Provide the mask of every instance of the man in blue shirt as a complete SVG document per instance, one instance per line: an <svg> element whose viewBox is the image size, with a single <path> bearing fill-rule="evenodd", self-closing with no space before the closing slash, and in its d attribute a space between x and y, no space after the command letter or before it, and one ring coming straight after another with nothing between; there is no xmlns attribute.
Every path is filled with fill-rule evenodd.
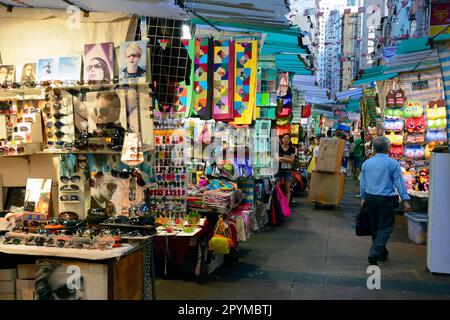
<svg viewBox="0 0 450 320"><path fill-rule="evenodd" d="M389 140L385 137L380 137L374 140L373 145L376 155L363 163L360 181L360 194L362 199L361 206L365 206L368 210L370 219L373 243L368 256L369 264L377 264L377 261L385 261L389 255L386 246L393 228L395 218L394 211L399 195L403 203L405 212L411 210L409 202L410 198L407 191L399 163L395 160L388 157L391 145Z"/></svg>

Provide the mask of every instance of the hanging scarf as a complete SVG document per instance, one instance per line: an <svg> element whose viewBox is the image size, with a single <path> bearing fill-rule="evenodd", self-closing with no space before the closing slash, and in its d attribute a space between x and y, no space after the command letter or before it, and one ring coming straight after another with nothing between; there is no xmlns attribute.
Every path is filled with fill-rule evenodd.
<svg viewBox="0 0 450 320"><path fill-rule="evenodd" d="M234 94L234 41L214 41L214 80L213 88L214 86L213 97L213 119L216 120L228 121L233 120Z"/></svg>
<svg viewBox="0 0 450 320"><path fill-rule="evenodd" d="M236 42L235 49L235 88L234 115L235 119L233 124L243 125L244 124L251 124L255 116L256 102L257 66L258 60L258 42L254 40L255 41L243 42Z"/></svg>
<svg viewBox="0 0 450 320"><path fill-rule="evenodd" d="M212 60L213 56L211 54L213 51L212 39L206 38L196 39L195 42L194 86L194 92L193 96L194 102L194 113L202 119L207 120L211 119L212 89Z"/></svg>

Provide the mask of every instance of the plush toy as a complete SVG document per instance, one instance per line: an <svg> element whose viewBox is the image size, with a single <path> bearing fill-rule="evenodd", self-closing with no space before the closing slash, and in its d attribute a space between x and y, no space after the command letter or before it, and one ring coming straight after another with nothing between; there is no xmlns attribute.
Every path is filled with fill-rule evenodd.
<svg viewBox="0 0 450 320"><path fill-rule="evenodd" d="M409 145L405 147L404 152L404 156L411 159L415 159L416 160L421 159L424 157L425 151L423 147L419 145Z"/></svg>
<svg viewBox="0 0 450 320"><path fill-rule="evenodd" d="M390 119L394 117L394 110L396 109L387 108L385 112L385 117L388 119Z"/></svg>
<svg viewBox="0 0 450 320"><path fill-rule="evenodd" d="M392 145L403 145L403 135L401 134L394 134L394 132L390 132L392 133L385 136L390 140Z"/></svg>
<svg viewBox="0 0 450 320"><path fill-rule="evenodd" d="M394 120L393 123L393 129L395 132L399 132L403 131L404 127L404 123L403 120L399 119L398 120Z"/></svg>
<svg viewBox="0 0 450 320"><path fill-rule="evenodd" d="M395 159L398 160L402 158L404 153L404 149L402 145L392 145L390 153L390 156Z"/></svg>
<svg viewBox="0 0 450 320"><path fill-rule="evenodd" d="M440 119L445 119L446 117L446 111L445 107L433 108L428 107L427 110L427 119L431 120Z"/></svg>
<svg viewBox="0 0 450 320"><path fill-rule="evenodd" d="M431 152L434 148L434 145L432 144L427 144L425 150L425 157L427 160L431 158Z"/></svg>
<svg viewBox="0 0 450 320"><path fill-rule="evenodd" d="M412 134L408 134L407 139L407 143L408 143L412 144L417 143L421 144L425 142L425 136L424 134L416 133L410 133Z"/></svg>
<svg viewBox="0 0 450 320"><path fill-rule="evenodd" d="M389 90L386 96L386 106L389 107L394 107L395 105L395 93L397 93L393 90Z"/></svg>
<svg viewBox="0 0 450 320"><path fill-rule="evenodd" d="M415 148L412 146L406 146L404 150L404 156L411 159L414 159L415 152Z"/></svg>
<svg viewBox="0 0 450 320"><path fill-rule="evenodd" d="M415 117L416 118L421 117L423 114L423 107L421 103L419 101L415 100L408 100L405 104L405 108L403 114L405 118Z"/></svg>
<svg viewBox="0 0 450 320"><path fill-rule="evenodd" d="M417 118L410 118L406 119L406 130L410 133L416 132L423 133L425 132L426 125L423 114L421 117Z"/></svg>
<svg viewBox="0 0 450 320"><path fill-rule="evenodd" d="M425 151L423 147L422 146L418 146L415 148L414 159L420 160L418 159L423 159L424 157Z"/></svg>
<svg viewBox="0 0 450 320"><path fill-rule="evenodd" d="M446 119L438 118L440 119L432 119L427 121L428 125L429 128L431 129L444 130L446 127Z"/></svg>
<svg viewBox="0 0 450 320"><path fill-rule="evenodd" d="M405 97L404 90L400 89L396 91L395 96L395 101L396 107L403 107L403 106L405 102Z"/></svg>
<svg viewBox="0 0 450 320"><path fill-rule="evenodd" d="M384 129L386 132L390 132L394 131L394 121L390 119L386 119L384 122Z"/></svg>
<svg viewBox="0 0 450 320"><path fill-rule="evenodd" d="M447 137L446 136L446 132L444 131L428 130L426 134L426 139L428 143L442 144L447 142L446 141Z"/></svg>

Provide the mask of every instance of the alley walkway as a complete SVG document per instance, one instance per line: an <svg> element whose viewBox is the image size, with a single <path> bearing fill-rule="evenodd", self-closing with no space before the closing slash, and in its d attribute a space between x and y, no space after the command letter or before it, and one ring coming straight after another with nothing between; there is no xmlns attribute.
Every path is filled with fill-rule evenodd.
<svg viewBox="0 0 450 320"><path fill-rule="evenodd" d="M381 272L381 290L368 290L366 286L367 272L367 256L371 241L369 237L357 237L354 233L354 220L360 200L354 196L359 192L356 182L348 181L346 185L346 194L338 208L333 210L314 210L312 204L307 202L306 197L298 198L291 217L281 226L272 231L253 234L249 241L241 244L239 261L231 265L225 265L202 280L157 278L157 299L164 299L303 299L450 299L450 276L433 275L426 270L426 246L413 244L407 237L407 222L403 216L396 215L396 228L388 247L390 254L389 260L380 264Z"/></svg>

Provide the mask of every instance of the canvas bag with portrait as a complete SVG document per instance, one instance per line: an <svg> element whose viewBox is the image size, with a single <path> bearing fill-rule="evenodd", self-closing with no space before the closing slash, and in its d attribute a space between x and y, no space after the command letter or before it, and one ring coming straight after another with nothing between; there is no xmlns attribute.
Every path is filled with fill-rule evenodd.
<svg viewBox="0 0 450 320"><path fill-rule="evenodd" d="M125 135L124 142L121 155L121 162L129 166L136 166L141 164L144 160L141 142L140 138L139 133L126 133Z"/></svg>

